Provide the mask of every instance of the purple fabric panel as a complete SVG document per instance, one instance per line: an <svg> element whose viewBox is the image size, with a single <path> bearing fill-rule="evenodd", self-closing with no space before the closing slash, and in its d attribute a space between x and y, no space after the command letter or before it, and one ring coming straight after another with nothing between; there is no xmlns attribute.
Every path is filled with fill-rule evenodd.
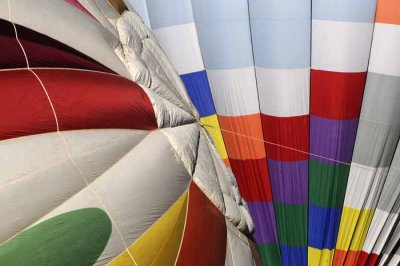
<svg viewBox="0 0 400 266"><path fill-rule="evenodd" d="M344 162L350 162L354 146L358 123L358 119L342 120L336 120L318 117L319 116L310 115L310 153L336 160ZM325 159L315 156L310 155L310 159L329 164L336 164L336 162L331 160Z"/></svg>
<svg viewBox="0 0 400 266"><path fill-rule="evenodd" d="M277 161L269 159L268 161L270 178L272 187L273 196L273 200L280 203L287 204L303 204L307 202L308 198L308 160L301 161L287 162Z"/></svg>
<svg viewBox="0 0 400 266"><path fill-rule="evenodd" d="M254 221L255 227L255 231L254 235L255 239L258 244L273 243L278 243L278 238L276 226L275 221L274 208L272 202L264 202L258 201L260 202L247 202L249 207L250 213Z"/></svg>

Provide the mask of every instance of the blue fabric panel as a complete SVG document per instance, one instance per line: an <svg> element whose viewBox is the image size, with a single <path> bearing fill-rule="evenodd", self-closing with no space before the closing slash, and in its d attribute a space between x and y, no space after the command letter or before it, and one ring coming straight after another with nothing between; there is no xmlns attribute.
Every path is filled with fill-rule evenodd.
<svg viewBox="0 0 400 266"><path fill-rule="evenodd" d="M306 266L307 264L307 247L300 247L284 246L280 246L281 255L282 261L282 265L285 266Z"/></svg>
<svg viewBox="0 0 400 266"><path fill-rule="evenodd" d="M376 5L376 0L312 0L312 15L313 19L335 21L358 22L374 22L375 13Z"/></svg>
<svg viewBox="0 0 400 266"><path fill-rule="evenodd" d="M152 29L167 27L176 25L185 24L193 22L193 17L191 1L189 0L147 0L147 9L149 14L150 22Z"/></svg>
<svg viewBox="0 0 400 266"><path fill-rule="evenodd" d="M241 68L254 66L250 30L248 10L247 0L238 0L234 1L228 0L193 0L193 12L204 62L206 69L215 70Z"/></svg>
<svg viewBox="0 0 400 266"><path fill-rule="evenodd" d="M298 0L294 1L290 0L252 0L250 4L251 30L254 52L255 66L266 68L285 69L304 68L310 66L310 60L311 0Z"/></svg>
<svg viewBox="0 0 400 266"><path fill-rule="evenodd" d="M309 215L308 236L308 240L309 246L319 249L331 249L335 248L336 241L339 227L342 210L342 207L326 208L310 204L309 203ZM325 222L329 221L329 223Z"/></svg>
<svg viewBox="0 0 400 266"><path fill-rule="evenodd" d="M209 116L215 114L216 112L213 101L207 76L205 69L204 71L197 72L181 75L181 79L182 79L186 87L188 93L192 101L199 113L201 117Z"/></svg>

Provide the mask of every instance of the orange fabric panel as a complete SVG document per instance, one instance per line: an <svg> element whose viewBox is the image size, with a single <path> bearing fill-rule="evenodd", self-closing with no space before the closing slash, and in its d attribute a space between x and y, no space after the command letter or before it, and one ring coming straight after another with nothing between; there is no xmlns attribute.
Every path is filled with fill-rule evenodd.
<svg viewBox="0 0 400 266"><path fill-rule="evenodd" d="M189 189L189 200L184 235L181 246L176 265L180 266L193 265L191 266L218 265L224 265L225 263L227 239L226 225L224 216L203 193L194 182L192 182Z"/></svg>
<svg viewBox="0 0 400 266"><path fill-rule="evenodd" d="M260 114L254 114L252 115L247 115L231 117L229 116L218 116L221 129L229 158L242 160L251 159L258 159L265 158L266 156L263 139L263 135Z"/></svg>
<svg viewBox="0 0 400 266"><path fill-rule="evenodd" d="M333 266L340 266L344 265L344 264L345 258L346 260L347 251L343 250L335 250L333 264Z"/></svg>
<svg viewBox="0 0 400 266"><path fill-rule="evenodd" d="M398 0L378 0L377 6L376 17L376 22L381 23L391 24L395 24L400 25L400 1Z"/></svg>

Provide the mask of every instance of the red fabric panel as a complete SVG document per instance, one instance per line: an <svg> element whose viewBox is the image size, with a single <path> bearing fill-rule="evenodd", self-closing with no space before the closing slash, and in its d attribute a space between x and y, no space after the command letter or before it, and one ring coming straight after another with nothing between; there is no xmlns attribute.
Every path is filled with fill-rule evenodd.
<svg viewBox="0 0 400 266"><path fill-rule="evenodd" d="M56 123L51 109L48 100L35 77L27 70L19 71L0 71L0 140L41 133L45 132L56 131Z"/></svg>
<svg viewBox="0 0 400 266"><path fill-rule="evenodd" d="M373 254L373 253L369 255L368 260L366 266L373 266L378 265L382 256L380 253L380 255L376 254Z"/></svg>
<svg viewBox="0 0 400 266"><path fill-rule="evenodd" d="M48 67L73 68L93 70L111 73L113 72L96 61L66 45L44 35L22 26L16 24L16 28L18 33L18 37L27 55L30 67ZM0 47L3 47L0 50L0 68L26 68L27 66L23 52L15 37L15 32L14 28L10 22L5 20L0 19Z"/></svg>
<svg viewBox="0 0 400 266"><path fill-rule="evenodd" d="M276 117L262 114L262 121L264 138L266 141L303 151L308 152L309 148L309 115L289 117ZM267 152L267 157L270 159L282 161L291 161L308 160L308 154L299 152L275 145L265 143L265 147Z"/></svg>
<svg viewBox="0 0 400 266"><path fill-rule="evenodd" d="M150 130L158 128L152 105L146 94L137 84L118 76L96 72L52 69L44 70L35 70L46 88L51 99L57 114L60 130L107 128L118 128ZM27 70L16 70L14 71L0 71L0 78L0 123L0 139L5 139L27 135L56 131L55 120L50 105L40 84L31 72Z"/></svg>
<svg viewBox="0 0 400 266"><path fill-rule="evenodd" d="M311 69L311 90L310 113L321 117L339 120L352 119L359 117L367 73L366 72L356 73L344 73L316 70Z"/></svg>
<svg viewBox="0 0 400 266"><path fill-rule="evenodd" d="M216 265L225 265L227 238L225 219L223 215L203 193L194 182L192 182L189 191L189 202L184 234L176 265L180 265L184 266L191 265L195 266Z"/></svg>
<svg viewBox="0 0 400 266"><path fill-rule="evenodd" d="M230 159L231 168L235 175L237 180L238 186L242 196L245 200L250 202L257 201L272 201L272 195L268 170L267 160L264 157L263 159L247 160L242 160Z"/></svg>

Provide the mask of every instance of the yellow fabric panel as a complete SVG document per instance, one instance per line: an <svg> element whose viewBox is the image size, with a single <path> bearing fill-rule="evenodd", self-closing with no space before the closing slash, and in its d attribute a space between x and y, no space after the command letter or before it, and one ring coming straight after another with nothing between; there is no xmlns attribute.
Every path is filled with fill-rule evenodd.
<svg viewBox="0 0 400 266"><path fill-rule="evenodd" d="M209 116L200 118L200 122L205 125L209 125L205 127L211 136L220 155L223 160L224 158L224 160L228 158L227 153L223 139L220 129L219 123L218 121L217 114Z"/></svg>
<svg viewBox="0 0 400 266"><path fill-rule="evenodd" d="M374 214L374 210L372 209L363 209L361 212L360 218L359 218L355 232L350 246L350 250L358 251L362 249L366 236Z"/></svg>
<svg viewBox="0 0 400 266"><path fill-rule="evenodd" d="M339 230L338 237L336 245L336 249L341 250L348 250L349 247L353 236L354 231L356 227L358 219L361 213L361 210L347 207L343 208Z"/></svg>
<svg viewBox="0 0 400 266"><path fill-rule="evenodd" d="M180 246L184 229L187 209L188 191L185 192L151 227L128 248L130 253L134 258L138 266L145 265L174 265ZM127 251L124 251L108 265L117 266L134 265Z"/></svg>
<svg viewBox="0 0 400 266"><path fill-rule="evenodd" d="M308 247L308 266L328 266L332 265L334 250L322 249L324 250L315 249L317 248Z"/></svg>

